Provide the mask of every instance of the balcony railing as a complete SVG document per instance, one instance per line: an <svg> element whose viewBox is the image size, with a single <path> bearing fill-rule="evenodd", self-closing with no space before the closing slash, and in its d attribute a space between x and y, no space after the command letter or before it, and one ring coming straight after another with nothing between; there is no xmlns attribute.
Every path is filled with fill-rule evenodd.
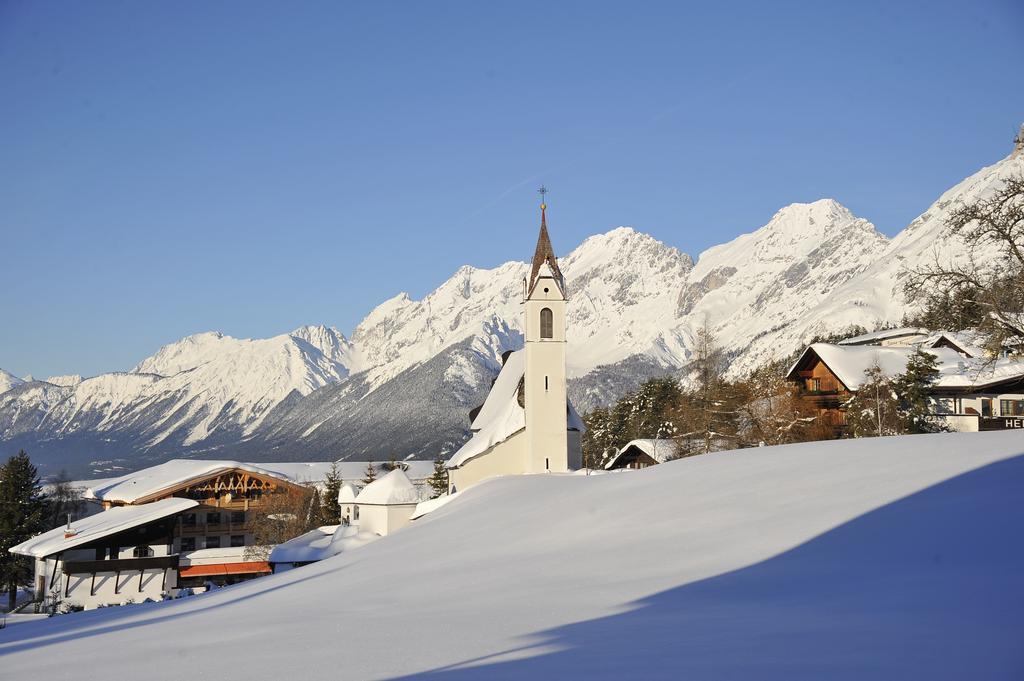
<svg viewBox="0 0 1024 681"><path fill-rule="evenodd" d="M179 554L173 554L168 556L163 556L140 558L127 558L103 560L79 561L65 561L63 565L63 573L68 574L87 574L103 572L118 572L139 571L149 569L157 569L176 568L178 564Z"/></svg>

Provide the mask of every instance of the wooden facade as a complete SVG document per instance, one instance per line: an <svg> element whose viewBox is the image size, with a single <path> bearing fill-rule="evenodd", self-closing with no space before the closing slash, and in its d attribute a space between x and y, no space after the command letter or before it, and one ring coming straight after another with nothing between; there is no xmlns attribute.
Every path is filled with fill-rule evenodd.
<svg viewBox="0 0 1024 681"><path fill-rule="evenodd" d="M194 551L211 548L220 549L242 548L253 544L252 525L253 514L258 513L271 495L292 493L307 498L312 494L312 488L268 475L262 475L238 468L233 468L179 482L133 501L133 505L149 503L172 497L186 498L198 502L199 506L176 516L172 532L172 543L175 554L187 554ZM269 565L264 562L234 559L230 562L189 566L178 567L178 587L197 587L209 582L220 585L233 583L270 573ZM107 509L112 502L103 502Z"/></svg>
<svg viewBox="0 0 1024 681"><path fill-rule="evenodd" d="M814 351L807 351L791 371L788 377L797 387L801 398L814 408L819 419L833 429L837 436L845 426L845 412L842 406L853 394Z"/></svg>

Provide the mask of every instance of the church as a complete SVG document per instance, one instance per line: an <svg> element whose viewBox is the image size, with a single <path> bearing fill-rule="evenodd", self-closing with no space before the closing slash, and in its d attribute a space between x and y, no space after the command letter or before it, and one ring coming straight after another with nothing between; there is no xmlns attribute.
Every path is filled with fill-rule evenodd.
<svg viewBox="0 0 1024 681"><path fill-rule="evenodd" d="M585 426L567 398L566 371L566 285L551 244L546 223L546 205L542 202L540 232L529 274L523 281L524 348L503 354L503 365L483 405L470 413L472 437L448 460L449 493L455 493L491 476L573 471L581 466L581 437Z"/></svg>

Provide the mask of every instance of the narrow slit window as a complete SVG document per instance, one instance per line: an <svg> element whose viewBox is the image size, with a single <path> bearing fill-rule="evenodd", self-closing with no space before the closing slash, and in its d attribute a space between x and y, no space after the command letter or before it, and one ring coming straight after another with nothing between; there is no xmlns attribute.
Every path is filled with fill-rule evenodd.
<svg viewBox="0 0 1024 681"><path fill-rule="evenodd" d="M549 308L543 308L540 312L540 319L541 339L549 339L553 338L553 311Z"/></svg>
<svg viewBox="0 0 1024 681"><path fill-rule="evenodd" d="M545 376L545 391L548 391L549 389L549 377L547 376Z"/></svg>

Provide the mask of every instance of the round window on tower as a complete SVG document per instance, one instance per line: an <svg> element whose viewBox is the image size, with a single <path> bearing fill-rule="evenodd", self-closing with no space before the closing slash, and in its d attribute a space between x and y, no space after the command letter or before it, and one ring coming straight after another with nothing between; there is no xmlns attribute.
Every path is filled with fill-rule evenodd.
<svg viewBox="0 0 1024 681"><path fill-rule="evenodd" d="M549 288L545 287L543 290L545 294L548 293L549 293Z"/></svg>

